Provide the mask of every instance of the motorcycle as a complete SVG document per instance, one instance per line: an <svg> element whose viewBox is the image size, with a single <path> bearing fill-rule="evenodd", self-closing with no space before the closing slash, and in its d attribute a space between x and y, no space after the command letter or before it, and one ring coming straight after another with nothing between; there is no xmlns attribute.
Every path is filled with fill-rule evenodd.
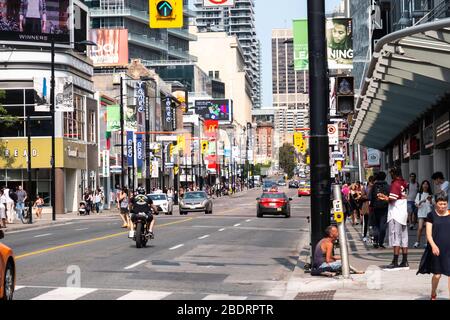
<svg viewBox="0 0 450 320"><path fill-rule="evenodd" d="M130 231L129 236L129 238L136 242L136 248L139 248L146 247L147 243L150 238L150 233L147 232L147 215L143 212L139 212L139 213L135 215L133 223L135 226L135 231Z"/></svg>

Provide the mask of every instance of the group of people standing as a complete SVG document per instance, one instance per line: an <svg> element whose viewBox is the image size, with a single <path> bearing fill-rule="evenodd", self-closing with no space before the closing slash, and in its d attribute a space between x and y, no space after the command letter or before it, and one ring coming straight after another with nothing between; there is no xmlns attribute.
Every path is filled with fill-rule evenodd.
<svg viewBox="0 0 450 320"><path fill-rule="evenodd" d="M79 206L84 208L87 215L88 214L89 215L91 211L96 213L98 214L102 212L104 207L105 202L105 198L103 190L99 188L93 191L86 189L84 194L83 197L83 202Z"/></svg>
<svg viewBox="0 0 450 320"><path fill-rule="evenodd" d="M416 240L413 247L418 249L423 243L425 250L418 273L433 273L431 298L436 300L436 291L439 280L442 274L450 277L450 193L449 182L445 180L443 172L435 172L431 177L432 183L428 180L418 181L415 173L410 173L408 182L403 178L400 167L394 167L389 171L392 181L390 185L386 182L386 173L380 172L368 179L368 183L364 186L357 182L349 186L345 184L342 191L347 210L348 219L355 225L359 224L358 220L363 223L363 242L370 240L367 236L368 227L372 229L372 242L374 248L384 248L386 233L388 236L389 244L393 249L393 259L391 264L385 267L389 269L402 268L409 268L408 258L409 238L408 231L417 228ZM421 238L426 232L426 242ZM399 264L400 251L403 258Z"/></svg>

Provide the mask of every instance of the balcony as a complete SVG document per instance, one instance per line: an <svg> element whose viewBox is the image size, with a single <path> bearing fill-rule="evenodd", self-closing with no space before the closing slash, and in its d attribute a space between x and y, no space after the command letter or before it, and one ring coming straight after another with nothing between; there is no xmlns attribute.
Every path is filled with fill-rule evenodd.
<svg viewBox="0 0 450 320"><path fill-rule="evenodd" d="M109 9L91 8L90 11L90 15L92 18L113 17L127 17L136 21L148 24L149 19L149 15L147 11L142 11L134 9L127 8L119 9L111 10L113 9Z"/></svg>
<svg viewBox="0 0 450 320"><path fill-rule="evenodd" d="M129 43L135 44L141 46L160 51L165 52L167 51L167 44L165 41L156 39L151 37L147 37L146 35L140 35L132 33L128 33L128 39Z"/></svg>
<svg viewBox="0 0 450 320"><path fill-rule="evenodd" d="M190 41L197 41L198 37L196 35L190 34L188 30L186 29L167 29L170 36L174 36L178 38L184 39Z"/></svg>
<svg viewBox="0 0 450 320"><path fill-rule="evenodd" d="M199 60L194 56L189 54L189 52L179 48L176 48L172 46L171 45L168 49L168 52L169 56L175 57L178 59L191 61L195 61Z"/></svg>

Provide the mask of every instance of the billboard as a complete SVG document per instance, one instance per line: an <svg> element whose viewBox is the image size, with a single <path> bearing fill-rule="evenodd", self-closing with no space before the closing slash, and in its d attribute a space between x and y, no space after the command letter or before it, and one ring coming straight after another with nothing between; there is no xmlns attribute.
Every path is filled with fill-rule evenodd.
<svg viewBox="0 0 450 320"><path fill-rule="evenodd" d="M0 0L0 41L15 42L20 42L24 45L32 45L37 42L49 42L53 40L57 43L64 43L69 45L71 41L71 35L73 27L71 22L73 9L71 0L56 0L52 1L44 0Z"/></svg>
<svg viewBox="0 0 450 320"><path fill-rule="evenodd" d="M108 105L107 108L107 130L108 132L119 131L121 127L120 124L120 106L118 105Z"/></svg>
<svg viewBox="0 0 450 320"><path fill-rule="evenodd" d="M352 24L352 19L344 18L340 18L338 19L328 19L326 25L328 60L328 69L353 69L353 47Z"/></svg>
<svg viewBox="0 0 450 320"><path fill-rule="evenodd" d="M64 112L73 112L73 81L72 77L55 77L55 111ZM45 77L33 77L34 97L35 103L37 107L42 106L50 106L50 80Z"/></svg>
<svg viewBox="0 0 450 320"><path fill-rule="evenodd" d="M294 38L294 66L296 71L303 71L309 69L308 60L308 23L306 19L300 20L294 20L293 24Z"/></svg>
<svg viewBox="0 0 450 320"><path fill-rule="evenodd" d="M126 105L125 120L125 125L126 131L131 131L136 132L137 130L137 121L136 106L132 105Z"/></svg>
<svg viewBox="0 0 450 320"><path fill-rule="evenodd" d="M88 47L88 56L92 59L94 66L124 66L128 64L128 29L91 29L90 31L89 40L95 42L97 46Z"/></svg>
<svg viewBox="0 0 450 320"><path fill-rule="evenodd" d="M203 0L203 6L206 7L220 7L227 6L231 7L235 5L234 0Z"/></svg>
<svg viewBox="0 0 450 320"><path fill-rule="evenodd" d="M232 100L226 99L216 99L212 100L195 100L195 113L199 115L205 119L203 120L211 120L218 121L221 123L232 123Z"/></svg>

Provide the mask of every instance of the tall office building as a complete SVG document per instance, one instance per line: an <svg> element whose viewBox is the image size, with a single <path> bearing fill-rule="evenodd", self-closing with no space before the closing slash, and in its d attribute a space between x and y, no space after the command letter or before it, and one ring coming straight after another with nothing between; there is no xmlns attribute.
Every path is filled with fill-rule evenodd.
<svg viewBox="0 0 450 320"><path fill-rule="evenodd" d="M252 82L252 95L253 107L257 109L261 107L261 46L256 34L255 15L255 5L254 0L235 0L235 7L203 7L203 0L195 0L196 14L196 24L200 33L207 32L225 32L231 35L236 35L240 44L244 51L245 63L245 69Z"/></svg>
<svg viewBox="0 0 450 320"><path fill-rule="evenodd" d="M273 106L275 110L275 130L279 135L278 142L280 147L285 142L292 142L291 138L296 128L309 127L309 119L308 72L304 71L295 71L294 64L293 31L290 29L274 29L272 32L272 58Z"/></svg>
<svg viewBox="0 0 450 320"><path fill-rule="evenodd" d="M179 60L195 60L195 58L189 54L189 41L195 41L196 37L188 33L189 23L189 18L194 16L193 12L188 9L188 0L183 0L184 6L184 27L179 29L153 29L149 28L149 4L148 0L85 0L84 2L90 7L91 29L103 28L110 29L123 28L128 29L128 42L129 50L128 59L138 58L144 61Z"/></svg>

